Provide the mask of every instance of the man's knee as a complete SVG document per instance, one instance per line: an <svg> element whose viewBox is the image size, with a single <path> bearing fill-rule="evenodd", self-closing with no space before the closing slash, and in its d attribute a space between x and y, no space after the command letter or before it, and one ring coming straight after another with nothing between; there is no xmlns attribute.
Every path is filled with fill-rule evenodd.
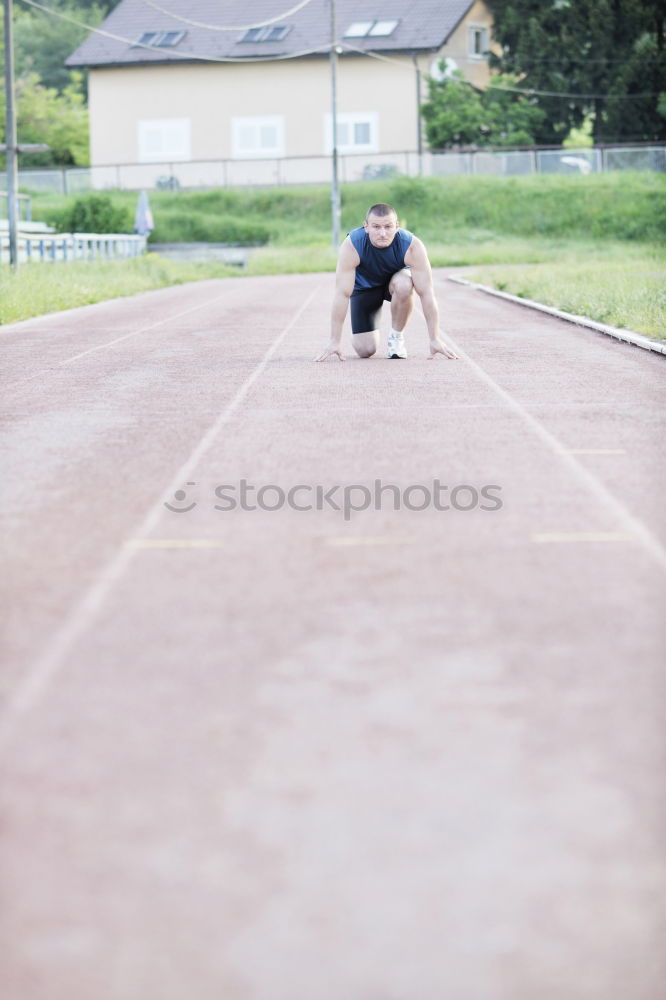
<svg viewBox="0 0 666 1000"><path fill-rule="evenodd" d="M359 357L365 358L370 357L375 354L378 348L378 333L373 331L353 335L352 340L353 345Z"/></svg>
<svg viewBox="0 0 666 1000"><path fill-rule="evenodd" d="M413 290L413 283L410 277L400 274L395 276L391 283L390 289L392 300L399 302L408 302L412 296Z"/></svg>

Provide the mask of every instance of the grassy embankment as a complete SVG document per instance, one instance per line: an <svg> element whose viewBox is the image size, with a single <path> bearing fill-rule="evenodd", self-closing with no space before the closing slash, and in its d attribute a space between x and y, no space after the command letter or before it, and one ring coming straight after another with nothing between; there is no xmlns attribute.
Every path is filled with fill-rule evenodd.
<svg viewBox="0 0 666 1000"><path fill-rule="evenodd" d="M537 176L522 178L462 177L420 180L405 178L343 186L342 233L361 222L369 203L385 200L397 205L401 223L416 232L427 244L433 266L466 266L468 278L576 313L658 337L666 337L666 177L652 173L616 174L586 176ZM0 323L175 283L212 277L333 270L336 258L330 246L330 199L326 186L261 190L216 190L196 192L156 192L149 195L156 222L153 241L265 242L251 250L245 271L217 262L175 262L151 254L140 260L102 264L36 264L19 269L18 277L10 276L6 267L0 268ZM65 200L37 195L33 203L34 218L55 218ZM136 194L116 191L112 197L133 215Z"/></svg>

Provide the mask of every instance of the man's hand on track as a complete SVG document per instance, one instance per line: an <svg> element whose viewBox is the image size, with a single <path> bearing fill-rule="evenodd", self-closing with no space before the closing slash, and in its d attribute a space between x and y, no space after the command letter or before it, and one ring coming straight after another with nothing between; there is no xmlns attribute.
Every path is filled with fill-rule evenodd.
<svg viewBox="0 0 666 1000"><path fill-rule="evenodd" d="M341 351L341 346L338 344L329 344L327 348L317 357L314 360L318 362L322 362L333 356L337 356L339 360L344 362L346 360Z"/></svg>
<svg viewBox="0 0 666 1000"><path fill-rule="evenodd" d="M430 341L430 351L429 360L433 360L438 352L448 359L454 360L459 359L459 356L440 339Z"/></svg>

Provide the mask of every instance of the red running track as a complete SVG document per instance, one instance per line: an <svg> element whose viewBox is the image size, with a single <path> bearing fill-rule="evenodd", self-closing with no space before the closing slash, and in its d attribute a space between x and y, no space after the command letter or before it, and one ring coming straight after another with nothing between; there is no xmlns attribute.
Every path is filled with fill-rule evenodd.
<svg viewBox="0 0 666 1000"><path fill-rule="evenodd" d="M0 959L7 1000L625 1000L657 1000L665 969L664 637L664 359L453 284L439 271L436 291L459 361L427 360L425 323L415 315L408 331L409 360L311 361L327 342L331 275L236 279L178 287L15 324L0 331L5 366L2 782Z"/></svg>

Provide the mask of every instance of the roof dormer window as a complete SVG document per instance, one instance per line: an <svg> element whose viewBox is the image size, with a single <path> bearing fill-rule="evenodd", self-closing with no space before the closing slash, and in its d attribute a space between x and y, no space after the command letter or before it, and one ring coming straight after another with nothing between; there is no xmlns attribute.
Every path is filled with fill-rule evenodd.
<svg viewBox="0 0 666 1000"><path fill-rule="evenodd" d="M147 47L164 48L175 47L185 37L186 31L152 31L144 32L132 47Z"/></svg>
<svg viewBox="0 0 666 1000"><path fill-rule="evenodd" d="M368 34L374 22L355 22L350 25L344 33L344 37L364 37Z"/></svg>
<svg viewBox="0 0 666 1000"><path fill-rule="evenodd" d="M287 35L290 30L290 26L282 25L268 25L268 26L249 28L239 40L240 43L273 42L281 41Z"/></svg>
<svg viewBox="0 0 666 1000"><path fill-rule="evenodd" d="M379 21L375 21L369 33L369 36L374 37L380 36L385 37L391 35L397 26L399 22L398 20L381 20Z"/></svg>
<svg viewBox="0 0 666 1000"><path fill-rule="evenodd" d="M387 37L393 33L399 23L398 19L392 20L381 20L358 22L353 22L344 33L343 37L348 38L375 37Z"/></svg>

